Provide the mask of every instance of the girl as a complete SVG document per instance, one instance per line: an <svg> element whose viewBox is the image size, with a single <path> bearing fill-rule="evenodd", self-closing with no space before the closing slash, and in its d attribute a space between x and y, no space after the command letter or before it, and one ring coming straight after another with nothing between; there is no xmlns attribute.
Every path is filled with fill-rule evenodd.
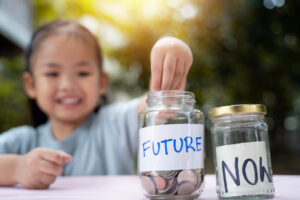
<svg viewBox="0 0 300 200"><path fill-rule="evenodd" d="M38 29L33 36L27 54L27 69L23 76L24 87L28 96L36 101L38 106L48 116L48 121L36 128L25 126L14 128L0 135L0 185L10 186L16 184L20 184L27 188L48 188L55 180L58 175L87 175L120 174L134 173L134 167L137 150L137 115L139 111L146 107L145 97L135 99L126 103L121 103L104 106L96 112L93 112L99 103L99 98L106 93L108 75L102 71L102 58L100 49L96 40L88 30L75 21L57 20ZM188 46L177 38L167 37L159 40L154 46L151 53L151 76L150 91L175 89L184 90L188 71L192 63L192 54Z"/></svg>

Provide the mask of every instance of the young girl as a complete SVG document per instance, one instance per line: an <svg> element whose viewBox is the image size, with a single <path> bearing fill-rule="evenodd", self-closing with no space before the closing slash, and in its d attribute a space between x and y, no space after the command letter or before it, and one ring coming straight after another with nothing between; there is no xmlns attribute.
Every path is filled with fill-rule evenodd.
<svg viewBox="0 0 300 200"><path fill-rule="evenodd" d="M27 188L48 188L55 180L58 175L98 175L125 174L134 173L134 167L137 150L138 133L137 126L137 115L139 111L146 107L145 97L135 99L126 103L120 103L104 106L96 112L93 112L99 103L99 98L106 93L108 75L102 71L102 58L100 49L96 40L88 30L75 21L57 20L40 28L34 33L27 54L27 69L23 76L24 87L28 96L36 101L38 106L48 116L48 122L37 127L23 126L12 129L0 135L0 185L5 186L20 184ZM167 37L159 40L154 46L151 53L151 76L150 91L165 90L184 90L188 71L192 63L192 54L189 48L184 42L172 37Z"/></svg>

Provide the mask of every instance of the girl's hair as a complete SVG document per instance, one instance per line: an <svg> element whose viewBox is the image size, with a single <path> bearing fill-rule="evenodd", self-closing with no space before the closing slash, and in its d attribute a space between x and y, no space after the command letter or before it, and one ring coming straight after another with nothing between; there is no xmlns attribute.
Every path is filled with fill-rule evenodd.
<svg viewBox="0 0 300 200"><path fill-rule="evenodd" d="M91 33L90 31L76 21L66 20L59 19L42 26L36 30L32 36L30 43L27 49L25 57L26 59L26 71L28 72L32 72L31 66L32 64L32 58L33 58L41 43L49 37L55 35L66 35L66 36L79 38L85 40L85 41L89 39L94 47L96 59L100 68L100 72L102 72L102 56L101 49L97 40Z"/></svg>
<svg viewBox="0 0 300 200"><path fill-rule="evenodd" d="M25 57L26 59L26 66L25 71L31 73L32 73L32 62L33 58L38 50L38 49L42 42L51 36L56 35L65 35L69 37L73 37L81 39L85 41L91 41L95 51L95 57L97 60L101 74L103 72L102 67L102 54L101 49L97 40L91 33L90 31L76 21L59 19L42 26L36 30L32 36L30 43L26 51ZM36 127L41 124L45 123L47 121L47 117L39 108L35 100L33 99L29 99L29 104L30 104L33 123L33 126ZM101 103L106 102L106 96L101 97ZM95 109L98 110L99 106Z"/></svg>

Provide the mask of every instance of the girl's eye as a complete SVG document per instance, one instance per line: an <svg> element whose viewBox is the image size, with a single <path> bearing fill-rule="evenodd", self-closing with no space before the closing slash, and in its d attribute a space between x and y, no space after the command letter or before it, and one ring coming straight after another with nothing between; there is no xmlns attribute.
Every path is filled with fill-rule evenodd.
<svg viewBox="0 0 300 200"><path fill-rule="evenodd" d="M81 76L87 76L91 74L88 72L78 72L78 75Z"/></svg>
<svg viewBox="0 0 300 200"><path fill-rule="evenodd" d="M47 75L45 76L52 77L57 77L58 75L58 73L56 72L50 72L45 74Z"/></svg>

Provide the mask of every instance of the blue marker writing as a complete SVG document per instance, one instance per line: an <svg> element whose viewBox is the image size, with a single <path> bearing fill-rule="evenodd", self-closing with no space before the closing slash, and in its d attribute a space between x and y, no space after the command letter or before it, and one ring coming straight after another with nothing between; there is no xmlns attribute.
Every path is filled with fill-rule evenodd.
<svg viewBox="0 0 300 200"><path fill-rule="evenodd" d="M143 143L143 154L145 158L145 151L151 147L149 146L146 148L145 149L145 144L149 143L151 141L149 140Z"/></svg>

